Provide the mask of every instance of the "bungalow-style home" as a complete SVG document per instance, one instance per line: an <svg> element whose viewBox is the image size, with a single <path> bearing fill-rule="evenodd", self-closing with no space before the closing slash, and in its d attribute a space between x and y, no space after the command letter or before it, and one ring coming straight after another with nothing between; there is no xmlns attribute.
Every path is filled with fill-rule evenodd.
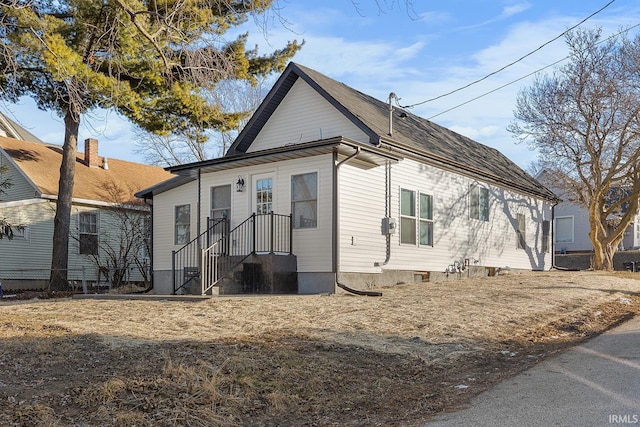
<svg viewBox="0 0 640 427"><path fill-rule="evenodd" d="M170 178L171 174L162 168L102 157L98 154L98 140L86 139L83 153L77 156L69 248L68 279L79 284L83 280L104 285L118 281L144 281L150 270L148 255L140 241L140 227L149 226L149 207L133 196L136 191ZM0 180L10 180L10 188L0 189L0 216L16 227L12 241L6 238L0 240L0 279L5 289L36 288L44 286L49 278L51 264L53 228L62 153L60 146L44 143L15 122L0 114L0 166L3 170Z"/></svg>
<svg viewBox="0 0 640 427"><path fill-rule="evenodd" d="M336 292L338 286L362 292L381 285L431 280L438 275L492 274L499 268L538 270L551 268L550 226L556 195L496 150L393 106L394 93L384 103L304 66L290 63L224 157L167 168L178 177L139 192L138 196L152 201L154 290L158 293L184 293L283 292L312 293Z"/></svg>

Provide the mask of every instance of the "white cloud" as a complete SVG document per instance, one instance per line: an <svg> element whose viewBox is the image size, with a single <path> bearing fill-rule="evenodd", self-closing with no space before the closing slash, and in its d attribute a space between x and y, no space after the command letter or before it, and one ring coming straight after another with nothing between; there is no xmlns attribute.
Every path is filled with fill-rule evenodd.
<svg viewBox="0 0 640 427"><path fill-rule="evenodd" d="M498 19L502 19L507 18L525 11L529 9L532 5L527 2L518 3L504 7L502 13Z"/></svg>

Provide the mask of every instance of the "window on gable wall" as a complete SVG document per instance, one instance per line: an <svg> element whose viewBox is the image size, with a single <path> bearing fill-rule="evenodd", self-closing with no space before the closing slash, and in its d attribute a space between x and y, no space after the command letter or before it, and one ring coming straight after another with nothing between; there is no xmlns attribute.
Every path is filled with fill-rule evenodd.
<svg viewBox="0 0 640 427"><path fill-rule="evenodd" d="M190 205L186 204L186 205L175 206L175 233L174 240L176 245L189 243L190 239Z"/></svg>
<svg viewBox="0 0 640 427"><path fill-rule="evenodd" d="M418 193L418 199L416 199L416 192L408 189L401 189L400 239L402 244L408 244L424 246L433 246L433 196L422 193Z"/></svg>
<svg viewBox="0 0 640 427"><path fill-rule="evenodd" d="M475 219L485 221L489 221L489 193L488 189L477 184L471 184L470 189L470 208L469 215L470 219Z"/></svg>
<svg viewBox="0 0 640 427"><path fill-rule="evenodd" d="M94 211L95 212L81 212L79 215L79 253L87 255L98 255L98 213Z"/></svg>
<svg viewBox="0 0 640 427"><path fill-rule="evenodd" d="M524 214L519 213L517 216L517 228L516 232L517 244L517 249L526 249L526 218Z"/></svg>

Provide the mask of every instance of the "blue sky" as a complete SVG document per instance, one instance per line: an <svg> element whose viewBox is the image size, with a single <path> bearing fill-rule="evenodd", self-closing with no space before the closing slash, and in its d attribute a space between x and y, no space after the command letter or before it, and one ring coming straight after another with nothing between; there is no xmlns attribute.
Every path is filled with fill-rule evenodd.
<svg viewBox="0 0 640 427"><path fill-rule="evenodd" d="M279 48L292 39L305 40L305 45L294 61L317 70L356 89L385 101L391 92L396 93L402 105L416 104L441 95L480 79L531 52L608 4L610 0L553 1L541 0L520 1L452 0L442 1L416 0L408 11L403 0L378 0L379 8L374 0L278 0L278 17L271 14L265 30L249 22L250 46L256 43L262 52ZM411 108L412 112L497 149L524 168L535 160L535 153L516 141L505 129L512 120L517 91L531 83L531 76L485 96L481 95L514 81L565 57L567 52L563 39L559 39L503 71L454 94ZM142 162L142 156L134 153L130 124L113 112L98 111L84 116L80 131L80 140L91 137L100 139L100 154L108 157ZM50 143L63 144L64 122L49 112L38 111L31 101L26 99L18 105L0 104L0 109L42 139ZM612 4L583 24L583 28L602 27L605 37L640 23L640 3L636 0L615 0ZM461 107L445 111L479 96L480 98Z"/></svg>

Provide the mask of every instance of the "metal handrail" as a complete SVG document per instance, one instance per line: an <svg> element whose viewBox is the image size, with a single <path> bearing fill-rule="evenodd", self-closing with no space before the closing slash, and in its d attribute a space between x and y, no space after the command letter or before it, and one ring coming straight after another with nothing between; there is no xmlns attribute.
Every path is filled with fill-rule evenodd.
<svg viewBox="0 0 640 427"><path fill-rule="evenodd" d="M258 253L293 253L292 242L292 234L293 226L292 215L277 214L271 212L267 214L253 214L229 232L221 236L219 240L201 251L201 264L202 293L206 294L250 255Z"/></svg>

